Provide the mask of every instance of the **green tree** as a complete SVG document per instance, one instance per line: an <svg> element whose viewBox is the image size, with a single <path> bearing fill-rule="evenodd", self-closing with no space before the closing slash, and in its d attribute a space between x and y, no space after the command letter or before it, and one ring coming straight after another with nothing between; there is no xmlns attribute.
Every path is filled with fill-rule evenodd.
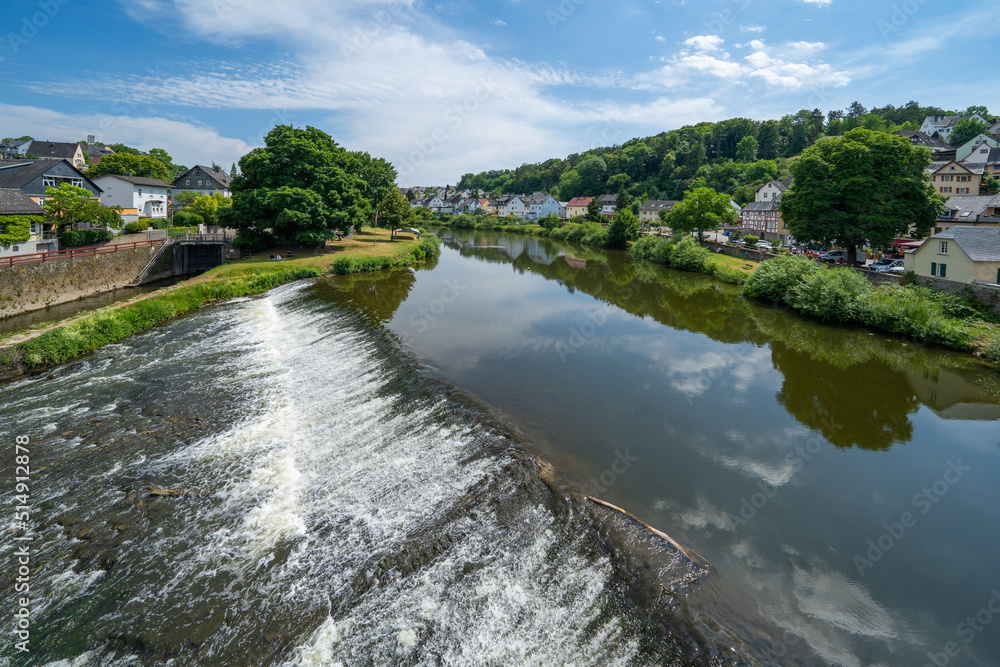
<svg viewBox="0 0 1000 667"><path fill-rule="evenodd" d="M397 187L391 187L385 194L378 207L378 226L390 230L393 237L396 229L405 228L415 225L417 221L416 216L407 199Z"/></svg>
<svg viewBox="0 0 1000 667"><path fill-rule="evenodd" d="M607 236L606 247L613 249L627 249L629 241L637 239L639 235L639 223L634 213L629 209L617 211L614 219L609 227Z"/></svg>
<svg viewBox="0 0 1000 667"><path fill-rule="evenodd" d="M711 189L702 187L687 191L682 201L675 205L666 220L674 232L685 233L696 230L700 239L704 230L713 229L721 223L732 224L736 222L736 213L730 203L730 197L723 193L718 193Z"/></svg>
<svg viewBox="0 0 1000 667"><path fill-rule="evenodd" d="M983 177L980 190L981 190L980 194L987 195L994 195L1000 192L1000 183L993 174L988 174Z"/></svg>
<svg viewBox="0 0 1000 667"><path fill-rule="evenodd" d="M345 232L370 220L374 205L364 194L372 189L357 173L356 158L338 145L329 135L313 127L303 129L282 125L271 130L265 138L265 147L256 148L240 159L240 175L232 182L233 204L223 215L221 223L238 230L237 242L245 247L262 248L275 241L320 245L336 237L337 230Z"/></svg>
<svg viewBox="0 0 1000 667"><path fill-rule="evenodd" d="M587 206L587 210L586 219L591 222L595 222L599 223L603 222L603 217L601 214L602 207L600 203L599 198L595 196L591 198L591 200Z"/></svg>
<svg viewBox="0 0 1000 667"><path fill-rule="evenodd" d="M182 191L172 195L172 203L175 210L184 209L196 200L200 195L197 193L190 191Z"/></svg>
<svg viewBox="0 0 1000 667"><path fill-rule="evenodd" d="M170 174L170 178L164 180L172 181L180 175L188 170L186 166L182 165L175 165L172 160L171 156L163 149L159 148L153 148L148 151L148 155L157 159L166 167Z"/></svg>
<svg viewBox="0 0 1000 667"><path fill-rule="evenodd" d="M115 143L113 144L109 144L109 146L116 154L123 153L138 155L142 154L142 152L135 148L126 145L122 143Z"/></svg>
<svg viewBox="0 0 1000 667"><path fill-rule="evenodd" d="M235 162L233 162L231 166L230 172L230 176L231 178L235 178L236 177L238 173L237 171L237 167Z"/></svg>
<svg viewBox="0 0 1000 667"><path fill-rule="evenodd" d="M369 222L375 229L380 212L379 207L390 190L397 190L394 182L397 175L395 168L389 162L382 158L375 158L364 152L350 153L354 160L354 170L362 182L362 192L366 199L374 205ZM373 237L373 243L377 243L377 232ZM448 188L447 185L443 196L447 196Z"/></svg>
<svg viewBox="0 0 1000 667"><path fill-rule="evenodd" d="M778 125L776 121L770 120L762 123L757 139L759 144L758 153L758 157L765 160L773 160L778 158L781 152L780 135L778 131Z"/></svg>
<svg viewBox="0 0 1000 667"><path fill-rule="evenodd" d="M951 133L949 138L949 142L952 146L959 147L968 142L980 134L988 134L989 127L987 124L975 119L965 119L956 124Z"/></svg>
<svg viewBox="0 0 1000 667"><path fill-rule="evenodd" d="M169 182L173 181L173 176L167 166L154 156L123 152L117 153L103 157L99 163L91 167L88 171L88 177L93 178L109 174L116 175L130 175L158 179Z"/></svg>
<svg viewBox="0 0 1000 667"><path fill-rule="evenodd" d="M594 196L599 195L607 178L607 164L603 158L596 156L589 156L582 161L577 169L579 176L582 189L586 196Z"/></svg>
<svg viewBox="0 0 1000 667"><path fill-rule="evenodd" d="M791 166L795 184L782 196L780 211L793 236L800 241L844 246L848 251L850 265L856 261L856 246L866 242L875 247L886 247L896 237L913 231L919 237L926 234L943 208L943 198L936 194L923 172L931 161L931 153L926 148L914 146L905 138L857 127L841 137L830 138L811 147Z"/></svg>
<svg viewBox="0 0 1000 667"><path fill-rule="evenodd" d="M187 206L188 213L200 216L206 225L215 226L220 224L220 211L232 207L232 199L224 195L220 192L216 192L198 196Z"/></svg>
<svg viewBox="0 0 1000 667"><path fill-rule="evenodd" d="M118 229L122 227L121 207L103 207L89 190L63 182L58 188L50 187L46 189L46 199L43 204L46 214L46 221L55 224L60 228L80 223L88 223L95 226L108 227Z"/></svg>
<svg viewBox="0 0 1000 667"><path fill-rule="evenodd" d="M758 147L758 141L752 136L746 136L738 143L736 154L736 161L746 163L755 162L757 159Z"/></svg>
<svg viewBox="0 0 1000 667"><path fill-rule="evenodd" d="M407 189L406 193L406 197L408 201L412 202L416 199L416 195L412 189Z"/></svg>
<svg viewBox="0 0 1000 667"><path fill-rule="evenodd" d="M624 184L619 187L616 196L616 214L624 210L631 210L633 199L628 192L627 188Z"/></svg>
<svg viewBox="0 0 1000 667"><path fill-rule="evenodd" d="M546 230L550 230L559 227L560 223L559 217L555 213L551 213L539 219L539 224L542 228Z"/></svg>

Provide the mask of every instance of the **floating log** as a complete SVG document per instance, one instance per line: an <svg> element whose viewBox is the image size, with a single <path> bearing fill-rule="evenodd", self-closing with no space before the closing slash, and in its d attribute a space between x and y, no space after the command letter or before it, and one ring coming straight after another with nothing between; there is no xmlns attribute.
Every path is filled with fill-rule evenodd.
<svg viewBox="0 0 1000 667"><path fill-rule="evenodd" d="M184 489L175 489L157 488L149 487L149 497L172 497L192 495L196 494L196 490Z"/></svg>
<svg viewBox="0 0 1000 667"><path fill-rule="evenodd" d="M618 512L639 524L658 537L666 541L686 556L693 562L698 565L706 567L711 567L711 565L706 559L696 552L683 546L665 533L645 523L623 509L600 499L590 496L586 496L586 499L596 504L613 510Z"/></svg>

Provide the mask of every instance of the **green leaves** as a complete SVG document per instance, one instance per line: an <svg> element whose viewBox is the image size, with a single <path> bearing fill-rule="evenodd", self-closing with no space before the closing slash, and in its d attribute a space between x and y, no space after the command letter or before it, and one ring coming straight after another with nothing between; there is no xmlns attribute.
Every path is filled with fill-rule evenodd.
<svg viewBox="0 0 1000 667"><path fill-rule="evenodd" d="M735 211L730 204L730 199L728 195L716 192L709 188L696 188L685 193L684 199L673 208L666 220L674 232L681 232L702 231L715 228L720 223L734 224L737 216Z"/></svg>
<svg viewBox="0 0 1000 667"><path fill-rule="evenodd" d="M46 221L57 224L61 227L82 222L115 228L121 228L122 222L120 215L121 208L116 206L108 208L101 205L99 201L91 199L92 193L88 190L63 182L58 189L50 187L46 189L46 198L43 207L46 211Z"/></svg>

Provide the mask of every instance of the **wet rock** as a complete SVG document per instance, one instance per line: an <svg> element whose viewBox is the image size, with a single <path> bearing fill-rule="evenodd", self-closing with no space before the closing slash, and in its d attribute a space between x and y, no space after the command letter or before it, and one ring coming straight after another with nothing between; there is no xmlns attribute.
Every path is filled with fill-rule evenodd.
<svg viewBox="0 0 1000 667"><path fill-rule="evenodd" d="M149 497L174 497L181 496L196 495L197 491L189 489L173 489L149 487Z"/></svg>
<svg viewBox="0 0 1000 667"><path fill-rule="evenodd" d="M206 620L198 625L189 637L190 642L194 647L199 647L213 634L220 628L225 621L225 610L217 610Z"/></svg>
<svg viewBox="0 0 1000 667"><path fill-rule="evenodd" d="M64 514L56 519L56 523L61 526L65 527L69 527L79 523L81 517L76 514Z"/></svg>
<svg viewBox="0 0 1000 667"><path fill-rule="evenodd" d="M75 538L82 540L86 540L92 538L92 528L88 526L81 529L75 533Z"/></svg>

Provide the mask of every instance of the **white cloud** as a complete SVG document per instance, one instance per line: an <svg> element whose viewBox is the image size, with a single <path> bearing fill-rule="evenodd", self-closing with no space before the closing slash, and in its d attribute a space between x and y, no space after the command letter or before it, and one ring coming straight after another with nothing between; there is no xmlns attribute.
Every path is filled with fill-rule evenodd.
<svg viewBox="0 0 1000 667"><path fill-rule="evenodd" d="M718 50L724 43L724 39L717 35L704 35L692 37L686 40L684 44L694 48L699 51L709 52Z"/></svg>
<svg viewBox="0 0 1000 667"><path fill-rule="evenodd" d="M824 7L828 6L832 4L832 0L803 0L801 1L807 4L814 4L820 7Z"/></svg>
<svg viewBox="0 0 1000 667"><path fill-rule="evenodd" d="M213 128L159 117L116 116L107 114L67 114L36 107L11 105L0 103L0 126L15 128L21 133L51 141L78 141L92 134L101 142L122 142L143 150L158 147L166 149L177 164L189 165L213 161L225 166L237 160L253 147L242 140L223 136Z"/></svg>

